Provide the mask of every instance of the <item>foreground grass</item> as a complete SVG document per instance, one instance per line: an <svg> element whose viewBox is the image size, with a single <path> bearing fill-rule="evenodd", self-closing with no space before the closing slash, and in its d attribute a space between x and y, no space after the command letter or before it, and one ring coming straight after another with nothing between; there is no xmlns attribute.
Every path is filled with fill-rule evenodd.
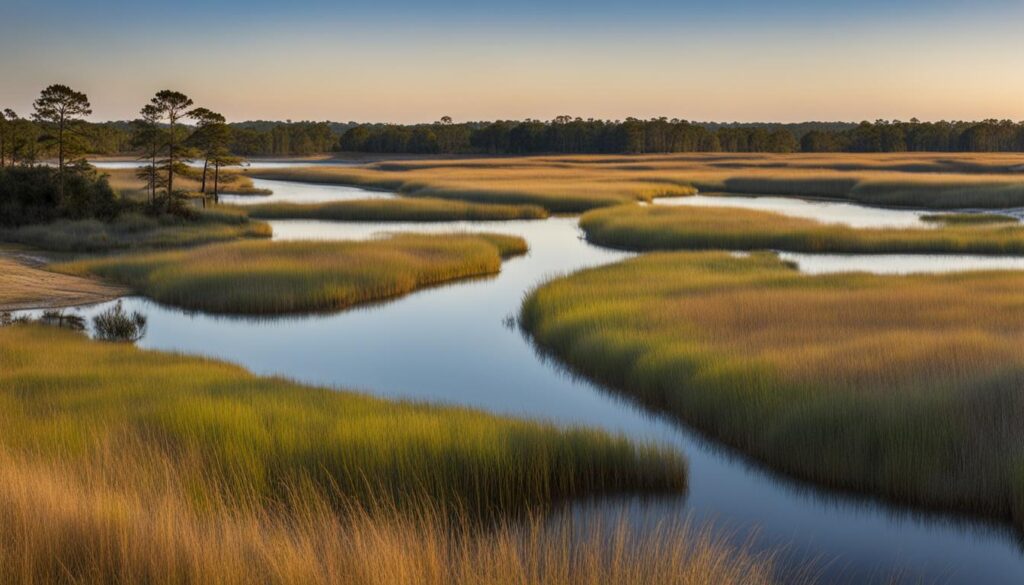
<svg viewBox="0 0 1024 585"><path fill-rule="evenodd" d="M573 366L658 410L668 412L778 469L827 486L860 491L918 505L967 511L1024 523L1024 323L1020 307L1024 276L1016 272L967 273L937 276L803 275L767 252L740 259L724 252L655 254L559 279L538 289L524 303L521 320L537 341Z"/></svg>
<svg viewBox="0 0 1024 585"><path fill-rule="evenodd" d="M345 221L410 221L419 222L541 219L549 216L545 209L532 205L508 205L475 203L440 199L404 198L340 201L314 204L272 203L238 206L240 210L247 212L250 217L261 219L307 219Z"/></svg>
<svg viewBox="0 0 1024 585"><path fill-rule="evenodd" d="M0 531L0 581L15 583L223 583L621 583L636 575L651 583L772 583L771 559L734 551L706 535L678 525L644 536L619 527L615 541L565 523L502 521L486 531L471 528L479 513L500 514L569 497L633 490L680 490L684 484L684 464L675 453L593 431L558 428L459 409L386 401L356 394L305 387L279 379L257 377L225 363L92 341L70 331L18 324L0 329Z"/></svg>
<svg viewBox="0 0 1024 585"><path fill-rule="evenodd" d="M17 228L0 229L0 240L19 243L46 250L66 252L102 252L118 250L144 248L166 248L188 246L247 238L269 238L272 230L268 224L248 219L245 215L226 211L209 211L201 210L195 219L187 219L171 216L152 217L140 214L123 214L113 221L105 222L93 219L85 220L62 220L47 224L30 225Z"/></svg>
<svg viewBox="0 0 1024 585"><path fill-rule="evenodd" d="M801 252L866 253L929 253L1024 254L1024 225L1002 221L964 221L956 217L933 229L870 229L824 224L809 219L797 218L765 211L710 207L670 206L624 206L585 213L579 222L590 242L610 247L642 251L694 249L718 249L749 250L768 249Z"/></svg>
<svg viewBox="0 0 1024 585"><path fill-rule="evenodd" d="M77 275L92 274L126 285L157 301L184 308L218 313L267 314L338 310L356 304L402 295L422 287L457 279L498 273L503 257L526 252L526 242L518 237L483 234L471 235L400 235L385 239L354 242L241 242L174 251L128 255L84 260L56 265L54 270Z"/></svg>
<svg viewBox="0 0 1024 585"><path fill-rule="evenodd" d="M868 204L940 209L973 208L1003 208L1024 206L1024 156L1017 154L892 154L862 155L842 153L809 155L719 154L513 157L388 161L346 168L253 169L249 173L263 178L352 185L396 191L411 197L429 197L491 203L535 204L554 212L576 212L661 197L687 195L699 191L841 199Z"/></svg>

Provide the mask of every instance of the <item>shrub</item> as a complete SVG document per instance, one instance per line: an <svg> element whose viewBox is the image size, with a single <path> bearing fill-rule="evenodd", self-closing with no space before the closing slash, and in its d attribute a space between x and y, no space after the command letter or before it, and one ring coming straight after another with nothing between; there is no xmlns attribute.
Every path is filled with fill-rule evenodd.
<svg viewBox="0 0 1024 585"><path fill-rule="evenodd" d="M0 168L0 226L15 226L53 221L59 219L76 219L97 218L109 221L118 215L120 208L117 198L104 177L89 169L66 172L64 182L64 195L60 195L60 177L56 170L47 166Z"/></svg>
<svg viewBox="0 0 1024 585"><path fill-rule="evenodd" d="M147 327L147 318L142 314L138 312L127 313L123 308L121 300L112 307L93 318L94 336L98 339L106 341L125 342L133 342L142 338L145 334Z"/></svg>

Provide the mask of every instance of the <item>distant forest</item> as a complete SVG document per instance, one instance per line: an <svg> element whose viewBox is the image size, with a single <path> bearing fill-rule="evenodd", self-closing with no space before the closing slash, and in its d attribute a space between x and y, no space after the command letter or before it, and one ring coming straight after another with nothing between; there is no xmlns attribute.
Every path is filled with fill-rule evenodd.
<svg viewBox="0 0 1024 585"><path fill-rule="evenodd" d="M408 125L294 121L252 121L230 124L230 152L243 157L302 156L333 152L436 154L539 154L550 153L585 154L713 152L760 152L779 153L802 152L1024 152L1024 124L1005 120L987 120L980 122L906 122L881 120L856 124L837 122L811 122L791 124L759 123L705 123L663 118L647 120L606 121L562 116L550 121L537 120L453 123L446 117L434 123ZM83 134L89 153L104 155L128 155L134 153L132 122L86 123Z"/></svg>

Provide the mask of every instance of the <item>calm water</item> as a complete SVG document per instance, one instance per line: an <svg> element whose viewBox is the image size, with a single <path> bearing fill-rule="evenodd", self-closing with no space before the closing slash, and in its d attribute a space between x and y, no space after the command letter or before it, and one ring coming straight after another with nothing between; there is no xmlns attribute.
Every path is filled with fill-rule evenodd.
<svg viewBox="0 0 1024 585"><path fill-rule="evenodd" d="M395 196L391 193L380 191L374 191L341 185L318 185L303 183L252 178L254 188L272 190L272 195L220 195L221 202L242 205L283 202L296 203L320 203L332 201L391 198Z"/></svg>
<svg viewBox="0 0 1024 585"><path fill-rule="evenodd" d="M921 255L899 254L874 255L838 254L813 254L782 252L777 254L782 258L796 263L802 272L813 274L848 272L870 272L880 274L945 273L953 272L989 270L1024 270L1024 257L973 256L969 255Z"/></svg>
<svg viewBox="0 0 1024 585"><path fill-rule="evenodd" d="M894 209L869 207L835 201L808 200L783 197L756 196L718 195L716 194L654 199L657 205L713 207L731 207L774 212L789 216L816 220L828 224L838 224L861 228L933 228L937 225L921 221L920 217L933 211Z"/></svg>
<svg viewBox="0 0 1024 585"><path fill-rule="evenodd" d="M502 321L517 312L524 293L552 277L628 258L630 254L598 248L584 241L573 217L539 221L427 224L379 224L296 221L272 222L277 239L322 239L367 238L398 230L425 232L487 230L522 235L532 247L529 255L507 261L499 276L428 289L391 302L329 315L252 319L190 314L139 298L126 298L126 308L146 312L151 322L143 347L210 356L238 363L257 373L284 375L303 382L364 391L383 396L474 406L496 412L599 427L643 439L676 445L690 461L690 486L686 496L652 499L628 497L576 505L569 513L589 516L626 514L640 525L674 516L714 522L743 542L752 538L755 547L787 546L787 558L796 563L809 559L828 561L825 574L854 582L881 581L894 572L944 583L1024 583L1024 557L1014 534L1004 528L942 516L926 516L856 498L828 493L772 475L688 432L685 428L653 415L583 379L569 375L555 363L540 357L526 337ZM928 270L965 269L992 258L925 257ZM872 258L861 267L876 271L899 263L901 273L910 266L903 257ZM786 255L809 268L812 257ZM90 315L107 306L83 308ZM851 255L844 262L865 261Z"/></svg>

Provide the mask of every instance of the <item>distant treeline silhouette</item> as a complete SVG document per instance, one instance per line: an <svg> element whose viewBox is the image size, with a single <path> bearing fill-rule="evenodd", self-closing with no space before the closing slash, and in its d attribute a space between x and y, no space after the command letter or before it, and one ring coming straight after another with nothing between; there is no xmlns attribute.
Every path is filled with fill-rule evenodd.
<svg viewBox="0 0 1024 585"><path fill-rule="evenodd" d="M715 152L903 152L907 151L980 152L1024 151L1024 125L1009 121L989 120L978 122L905 122L880 120L872 123L730 124L701 123L661 118L649 120L628 119L624 121L585 120L564 116L548 122L530 120L483 123L452 124L445 120L432 124L410 125L361 125L350 128L340 138L339 149L343 151L385 153L585 154Z"/></svg>
<svg viewBox="0 0 1024 585"><path fill-rule="evenodd" d="M645 120L608 121L561 116L549 121L536 120L453 123L447 116L438 122L406 125L377 123L293 121L251 121L231 124L230 152L242 156L305 156L336 151L392 154L605 154L723 152L1024 152L1024 124L1005 120L921 122L917 120L850 123L838 122L772 123L710 123L661 118ZM130 122L85 123L83 137L91 154L120 155L135 153Z"/></svg>

